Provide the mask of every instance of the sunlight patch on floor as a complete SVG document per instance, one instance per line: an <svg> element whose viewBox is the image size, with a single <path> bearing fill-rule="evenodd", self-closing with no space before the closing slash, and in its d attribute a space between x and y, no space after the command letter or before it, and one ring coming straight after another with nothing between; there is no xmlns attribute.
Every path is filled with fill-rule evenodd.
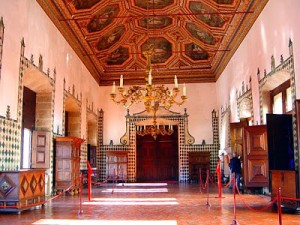
<svg viewBox="0 0 300 225"><path fill-rule="evenodd" d="M124 193L164 193L168 192L168 189L166 188L135 188L128 188L130 189L124 188L120 189L116 188L117 189L109 188L104 190L101 192L107 193L107 192Z"/></svg>
<svg viewBox="0 0 300 225"><path fill-rule="evenodd" d="M100 225L98 224L105 225L121 225L119 224L126 225L177 225L177 221L175 220L155 220L151 221L147 220L84 220L64 219L42 219L33 223L33 224L40 225L81 225L87 223L85 224L94 225Z"/></svg>
<svg viewBox="0 0 300 225"><path fill-rule="evenodd" d="M136 202L141 201L176 201L176 198L93 198L92 201L138 201Z"/></svg>
<svg viewBox="0 0 300 225"><path fill-rule="evenodd" d="M145 187L150 186L166 186L169 184L165 183L118 183L117 186L141 186Z"/></svg>
<svg viewBox="0 0 300 225"><path fill-rule="evenodd" d="M88 202L84 202L83 205L177 205L179 204L176 199L177 198L93 198L92 201Z"/></svg>

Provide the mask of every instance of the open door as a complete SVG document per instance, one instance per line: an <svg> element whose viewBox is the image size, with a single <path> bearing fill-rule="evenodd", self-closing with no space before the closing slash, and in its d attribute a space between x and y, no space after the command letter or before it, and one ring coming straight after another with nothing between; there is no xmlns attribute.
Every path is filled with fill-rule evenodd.
<svg viewBox="0 0 300 225"><path fill-rule="evenodd" d="M232 152L235 152L242 157L243 157L243 128L247 126L248 126L248 119L241 119L240 122L234 123L230 123L230 144Z"/></svg>
<svg viewBox="0 0 300 225"><path fill-rule="evenodd" d="M46 169L50 167L50 162L49 164L50 158L50 132L42 131L33 131L32 142L32 151L31 168L44 168Z"/></svg>
<svg viewBox="0 0 300 225"><path fill-rule="evenodd" d="M244 175L244 185L247 189L247 187L268 187L269 183L268 153L267 132L267 127L264 125L257 126L252 126L244 127L243 138L243 161L244 167L243 165Z"/></svg>

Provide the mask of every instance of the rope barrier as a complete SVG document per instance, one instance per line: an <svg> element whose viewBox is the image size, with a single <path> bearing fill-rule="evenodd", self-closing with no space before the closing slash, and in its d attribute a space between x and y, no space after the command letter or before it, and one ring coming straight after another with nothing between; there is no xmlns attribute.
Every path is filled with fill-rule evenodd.
<svg viewBox="0 0 300 225"><path fill-rule="evenodd" d="M203 185L202 178L202 172L200 167L199 171L199 175L200 175L199 179L200 185L200 193L202 189L205 190L206 189L208 185L207 186L209 178L208 172L207 174L205 183ZM207 171L209 171L208 169Z"/></svg>
<svg viewBox="0 0 300 225"><path fill-rule="evenodd" d="M286 200L296 201L300 201L300 198L294 198L281 196L281 199Z"/></svg>
<svg viewBox="0 0 300 225"><path fill-rule="evenodd" d="M0 206L0 208L4 208L4 209L8 208L17 209L26 208L24 207L29 208L34 207L39 205L43 205L50 201L51 201L64 194L64 193L69 191L74 185L72 185L66 189L62 192L44 201L43 201L36 203L30 204L23 206L19 205L15 206Z"/></svg>
<svg viewBox="0 0 300 225"><path fill-rule="evenodd" d="M224 188L228 188L230 185L232 181L232 179L230 179L228 183L224 186Z"/></svg>
<svg viewBox="0 0 300 225"><path fill-rule="evenodd" d="M258 209L254 208L255 207L249 205L242 197L241 199L242 203L250 210L256 211L257 212L261 212L271 207L277 200L275 197L268 205L261 207L263 208ZM237 189L238 194L241 195L240 191Z"/></svg>

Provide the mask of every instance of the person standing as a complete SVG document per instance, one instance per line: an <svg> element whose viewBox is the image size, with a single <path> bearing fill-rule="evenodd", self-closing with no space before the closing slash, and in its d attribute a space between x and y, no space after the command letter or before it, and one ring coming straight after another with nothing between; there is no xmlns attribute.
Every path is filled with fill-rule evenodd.
<svg viewBox="0 0 300 225"><path fill-rule="evenodd" d="M229 166L232 174L234 174L236 184L236 188L237 187L239 191L240 189L240 185L241 169L241 161L237 155L236 151L235 153L234 151L233 156L230 160Z"/></svg>

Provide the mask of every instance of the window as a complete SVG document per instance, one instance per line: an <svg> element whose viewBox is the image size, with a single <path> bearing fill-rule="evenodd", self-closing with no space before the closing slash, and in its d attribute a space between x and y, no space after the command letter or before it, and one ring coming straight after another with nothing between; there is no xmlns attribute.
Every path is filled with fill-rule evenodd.
<svg viewBox="0 0 300 225"><path fill-rule="evenodd" d="M280 114L284 113L282 111L283 108L282 107L282 93L279 93L273 97L273 113L276 114Z"/></svg>
<svg viewBox="0 0 300 225"><path fill-rule="evenodd" d="M286 89L286 111L288 112L292 111L292 96L291 87L290 87Z"/></svg>
<svg viewBox="0 0 300 225"><path fill-rule="evenodd" d="M274 89L270 91L271 103L271 107L273 115L274 114L287 114L291 112L292 110L292 96L290 84L290 80L288 80Z"/></svg>
<svg viewBox="0 0 300 225"><path fill-rule="evenodd" d="M23 133L23 143L22 160L22 168L25 169L26 169L30 168L31 160L31 144L32 134L30 129L24 128Z"/></svg>

